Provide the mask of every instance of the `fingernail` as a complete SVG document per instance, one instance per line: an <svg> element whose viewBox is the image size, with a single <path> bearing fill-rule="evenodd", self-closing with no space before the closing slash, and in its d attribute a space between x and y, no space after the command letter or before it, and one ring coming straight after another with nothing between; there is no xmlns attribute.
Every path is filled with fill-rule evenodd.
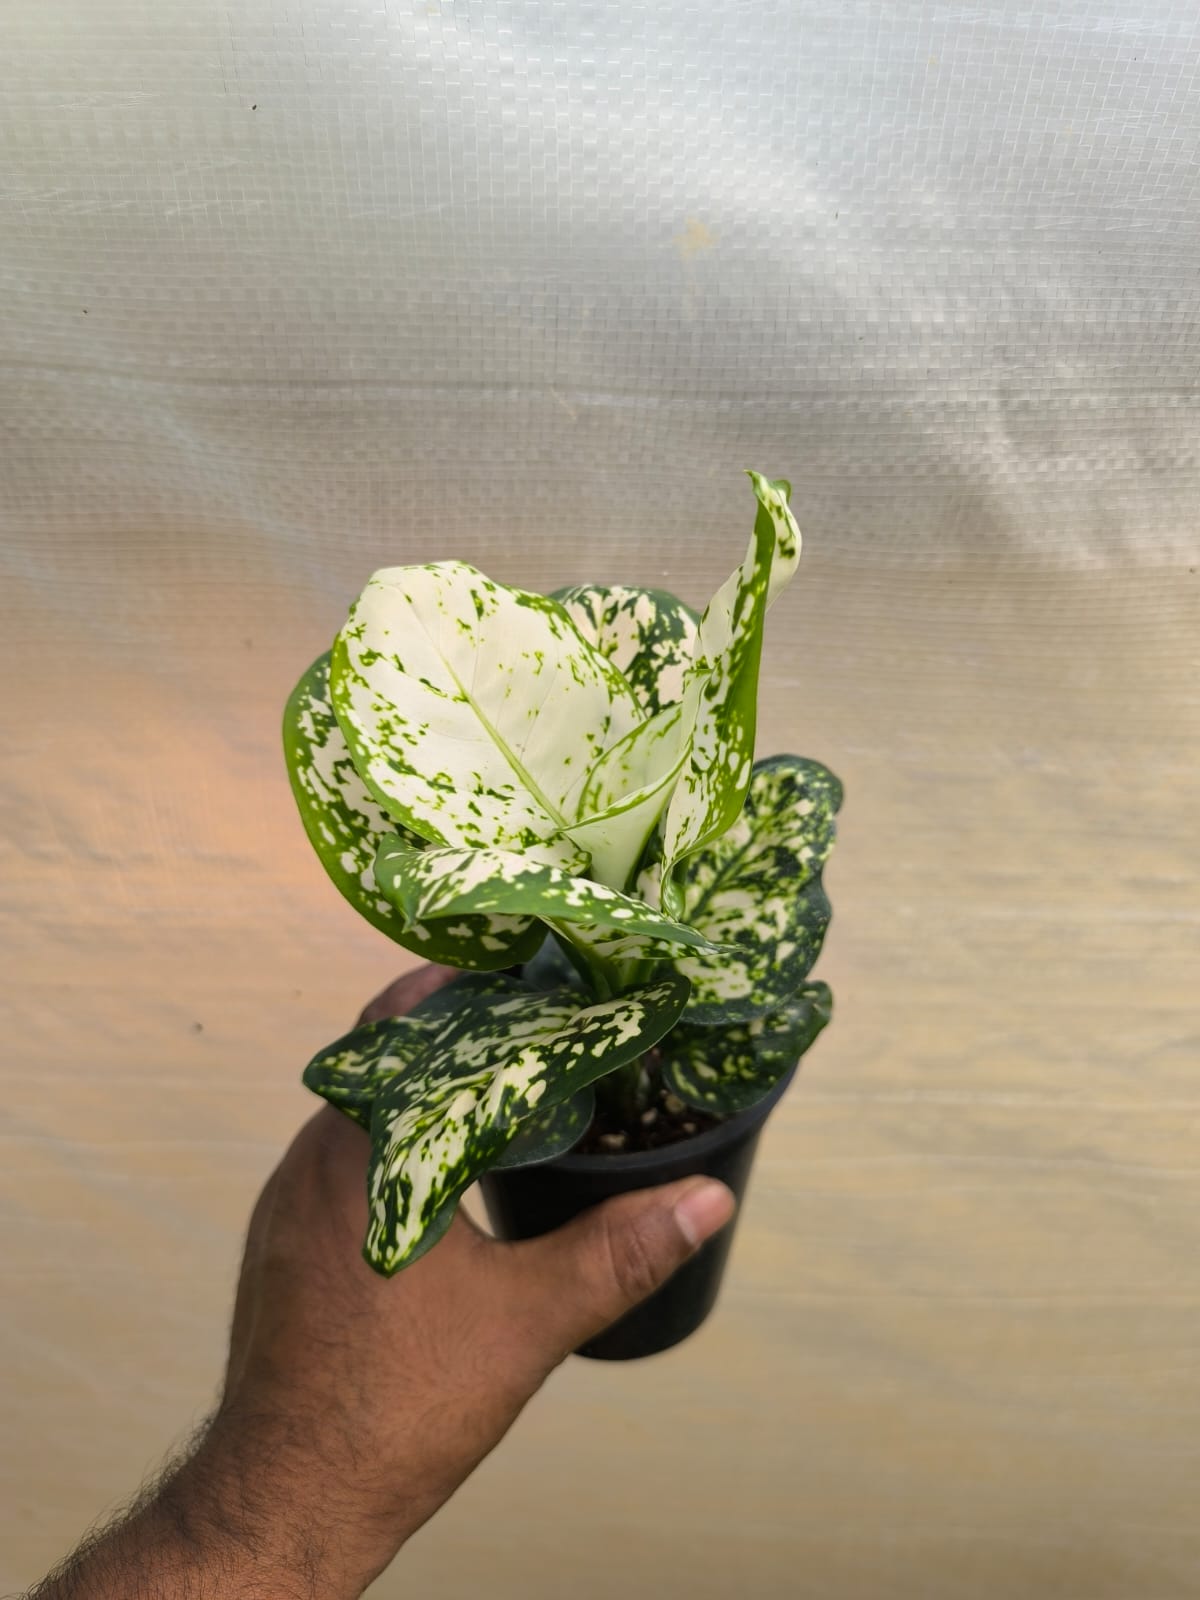
<svg viewBox="0 0 1200 1600"><path fill-rule="evenodd" d="M735 1209L734 1197L728 1188L714 1180L706 1180L687 1190L675 1204L674 1216L679 1229L693 1249L697 1248L713 1235L730 1220Z"/></svg>

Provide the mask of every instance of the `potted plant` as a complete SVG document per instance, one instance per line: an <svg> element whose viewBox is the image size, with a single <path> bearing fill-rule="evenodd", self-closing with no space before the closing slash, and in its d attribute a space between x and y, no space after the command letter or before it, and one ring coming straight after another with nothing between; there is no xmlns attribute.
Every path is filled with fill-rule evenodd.
<svg viewBox="0 0 1200 1600"><path fill-rule="evenodd" d="M670 593L621 587L578 586L548 597L507 588L460 561L385 569L372 576L333 645L301 678L287 704L284 732L289 775L306 831L333 883L370 922L406 949L465 973L406 1016L364 1024L315 1055L303 1081L371 1133L366 1261L388 1276L415 1260L445 1232L462 1193L479 1178L497 1231L516 1238L547 1230L605 1195L706 1171L743 1192L758 1132L805 1051L831 1017L829 988L808 980L831 914L821 880L842 792L836 777L816 762L788 755L753 762L757 686L766 608L796 570L801 547L787 484L750 473L758 508L746 556L698 617ZM652 1298L583 1353L619 1359L667 1347L698 1327L714 1301L732 1230L727 1228Z"/></svg>

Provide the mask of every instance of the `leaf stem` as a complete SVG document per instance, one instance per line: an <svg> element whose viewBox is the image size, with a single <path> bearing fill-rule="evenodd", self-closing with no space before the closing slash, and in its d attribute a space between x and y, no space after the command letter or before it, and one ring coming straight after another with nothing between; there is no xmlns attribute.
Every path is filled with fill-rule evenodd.
<svg viewBox="0 0 1200 1600"><path fill-rule="evenodd" d="M610 1072L596 1082L595 1087L598 1100L612 1119L620 1126L630 1129L635 1125L642 1110L642 1072L640 1060L635 1060Z"/></svg>
<svg viewBox="0 0 1200 1600"><path fill-rule="evenodd" d="M631 1131L654 1102L660 1083L658 1051L652 1050L622 1067L617 1068L597 1081L595 1087L598 1099L613 1119Z"/></svg>
<svg viewBox="0 0 1200 1600"><path fill-rule="evenodd" d="M572 939L569 927L546 917L546 924L556 936L564 953L598 1000L607 1000L622 992L627 984L621 981L621 974L615 964L605 962L586 946Z"/></svg>

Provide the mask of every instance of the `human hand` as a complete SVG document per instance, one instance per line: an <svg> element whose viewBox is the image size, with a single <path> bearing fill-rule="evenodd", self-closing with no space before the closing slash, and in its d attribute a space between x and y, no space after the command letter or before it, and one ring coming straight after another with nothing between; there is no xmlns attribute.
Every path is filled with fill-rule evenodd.
<svg viewBox="0 0 1200 1600"><path fill-rule="evenodd" d="M442 1242L392 1281L377 1277L360 1258L366 1219L367 1136L328 1105L304 1125L264 1189L251 1220L235 1310L224 1398L205 1440L172 1487L193 1526L218 1530L226 1546L254 1550L241 1593L308 1594L296 1574L327 1600L358 1595L497 1443L554 1367L569 1353L654 1290L733 1214L733 1196L714 1180L694 1178L610 1200L554 1234L514 1244L490 1240L460 1212ZM453 974L428 966L398 980L364 1011L363 1020L404 1013Z"/></svg>

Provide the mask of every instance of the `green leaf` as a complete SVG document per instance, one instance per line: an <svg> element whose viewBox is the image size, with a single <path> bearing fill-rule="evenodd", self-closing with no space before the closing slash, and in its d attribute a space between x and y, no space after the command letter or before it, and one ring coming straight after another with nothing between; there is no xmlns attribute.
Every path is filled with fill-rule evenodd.
<svg viewBox="0 0 1200 1600"><path fill-rule="evenodd" d="M709 940L643 902L606 886L533 861L515 852L479 849L415 849L398 836L381 840L376 862L376 879L383 893L411 919L426 922L463 915L499 912L515 915L535 915L549 922L598 925L618 931L622 936L645 935L659 942L709 950Z"/></svg>
<svg viewBox="0 0 1200 1600"><path fill-rule="evenodd" d="M665 866L662 887L664 906L677 915L675 867L685 856L718 838L737 818L749 783L755 739L757 688L766 607L796 570L801 546L800 533L788 506L790 487L784 479L772 482L753 472L749 474L760 506L744 562L717 591L701 619L694 663L683 702L684 721L692 729L688 753L666 811L663 827Z"/></svg>
<svg viewBox="0 0 1200 1600"><path fill-rule="evenodd" d="M533 989L552 990L566 987L579 988L581 983L581 975L556 936L549 934L538 952L523 964L522 980Z"/></svg>
<svg viewBox="0 0 1200 1600"><path fill-rule="evenodd" d="M697 615L679 599L664 591L618 586L581 585L558 591L553 598L560 602L580 631L624 676L644 713L651 715L682 700L697 633Z"/></svg>
<svg viewBox="0 0 1200 1600"><path fill-rule="evenodd" d="M566 1101L537 1110L519 1124L517 1134L495 1163L495 1169L507 1169L543 1163L570 1150L582 1137L592 1121L595 1099L593 1089L589 1086Z"/></svg>
<svg viewBox="0 0 1200 1600"><path fill-rule="evenodd" d="M432 1235L444 1230L462 1192L484 1171L495 1165L528 1116L569 1099L602 1075L640 1056L678 1022L689 988L682 976L673 974L609 1001L587 1005L576 992L483 994L430 1021L432 1037L415 1067L390 1080L375 1102L372 1119L373 1150L368 1179L370 1216L364 1256L375 1269L388 1276L420 1256Z"/></svg>
<svg viewBox="0 0 1200 1600"><path fill-rule="evenodd" d="M385 810L409 830L433 842L453 846L516 849L571 871L587 862L563 831L578 814L578 798L595 759L644 718L625 678L580 633L558 601L498 585L462 562L380 570L370 579L334 645L331 674L333 706L367 787Z"/></svg>
<svg viewBox="0 0 1200 1600"><path fill-rule="evenodd" d="M423 1051L428 1038L428 1027L416 1016L408 1015L361 1024L316 1054L303 1071L304 1085L366 1128L370 1127L372 1104L383 1085L398 1073L410 1067Z"/></svg>
<svg viewBox="0 0 1200 1600"><path fill-rule="evenodd" d="M373 1103L383 1084L398 1073L412 1068L432 1040L442 1048L453 1042L456 1027L469 1029L477 1002L487 997L509 997L526 992L525 985L505 973L468 973L433 991L408 1014L358 1024L349 1032L317 1053L305 1068L302 1080L305 1086L369 1130Z"/></svg>
<svg viewBox="0 0 1200 1600"><path fill-rule="evenodd" d="M688 860L681 891L682 915L713 942L729 947L720 956L683 956L675 963L694 983L687 1020L709 1024L745 1020L777 1008L800 989L819 953L831 912L820 877L835 838L835 816L842 799L841 783L825 767L814 761L782 754L756 764L741 816L720 839Z"/></svg>
<svg viewBox="0 0 1200 1600"><path fill-rule="evenodd" d="M305 831L329 877L351 905L373 925L397 943L433 962L480 970L497 969L517 964L536 951L543 931L525 917L485 916L459 920L454 926L407 925L402 914L379 892L374 875L375 856L381 839L396 835L396 825L362 783L331 705L328 682L329 653L312 664L291 693L284 715L284 745L289 777Z"/></svg>
<svg viewBox="0 0 1200 1600"><path fill-rule="evenodd" d="M436 1028L436 1042L440 1048L453 1041L457 1027L468 1031L473 1024L479 1004L495 998L520 996L528 993L528 984L506 972L465 973L432 991L419 1002L409 1014L424 1024Z"/></svg>
<svg viewBox="0 0 1200 1600"><path fill-rule="evenodd" d="M716 1114L728 1114L747 1108L768 1094L793 1067L832 1018L832 994L824 983L807 984L781 1008L746 1022L723 1027L694 1026L684 1021L659 1045L664 1079L675 1094L691 1106Z"/></svg>

